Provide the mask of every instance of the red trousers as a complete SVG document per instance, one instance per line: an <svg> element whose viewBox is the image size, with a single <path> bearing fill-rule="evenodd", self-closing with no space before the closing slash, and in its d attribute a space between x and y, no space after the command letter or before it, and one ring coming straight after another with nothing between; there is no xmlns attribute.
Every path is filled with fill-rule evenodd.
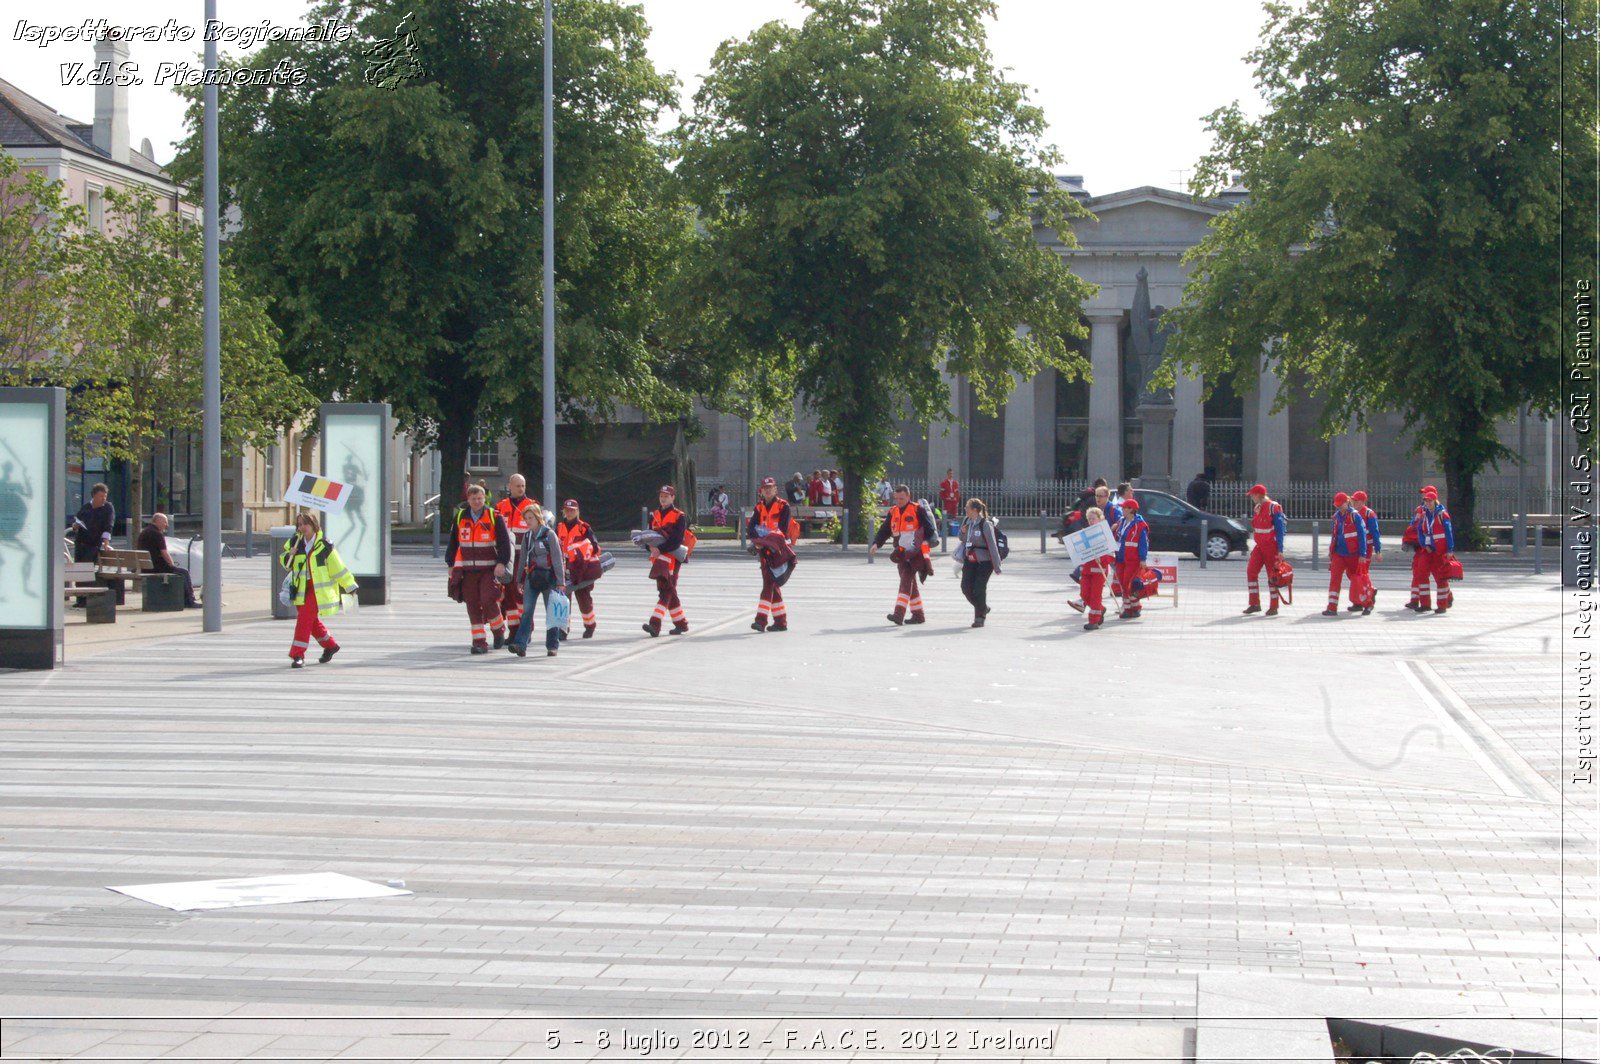
<svg viewBox="0 0 1600 1064"><path fill-rule="evenodd" d="M579 608L583 626L587 629L596 627L596 617L592 595L592 586L574 590L573 595Z"/></svg>
<svg viewBox="0 0 1600 1064"><path fill-rule="evenodd" d="M1105 612L1103 597L1107 582L1107 571L1110 565L1109 557L1084 565L1080 573L1080 589L1083 601L1087 607L1087 618L1090 623L1103 623Z"/></svg>
<svg viewBox="0 0 1600 1064"><path fill-rule="evenodd" d="M1411 602L1418 603L1425 608L1431 608L1432 600L1429 584L1430 576L1437 588L1437 602L1440 607L1447 608L1453 604L1453 593L1450 589L1446 574L1447 552L1443 543L1437 543L1433 551L1418 549L1413 553L1412 570Z"/></svg>
<svg viewBox="0 0 1600 1064"><path fill-rule="evenodd" d="M487 646L487 631L505 632L505 624L500 605L504 588L495 580L493 566L463 569L463 593L472 629L473 646Z"/></svg>
<svg viewBox="0 0 1600 1064"><path fill-rule="evenodd" d="M1262 571L1278 557L1279 553L1275 542L1257 542L1252 549L1247 565L1247 577L1249 593L1249 606L1260 606L1260 579ZM1278 588L1270 588L1271 607L1276 608L1280 602Z"/></svg>
<svg viewBox="0 0 1600 1064"><path fill-rule="evenodd" d="M899 584L895 608L893 612L896 617L904 617L908 609L913 618L924 618L924 606L918 585L918 579L922 566L921 557L908 550L906 559L898 562Z"/></svg>
<svg viewBox="0 0 1600 1064"><path fill-rule="evenodd" d="M1351 599L1354 603L1354 594L1358 576L1364 569L1365 559L1357 556L1348 556L1330 553L1329 558L1330 579L1327 609L1337 610L1341 584L1347 576L1350 581Z"/></svg>
<svg viewBox="0 0 1600 1064"><path fill-rule="evenodd" d="M509 631L515 631L521 620L523 609L523 580L515 580L509 584L504 586L499 605Z"/></svg>
<svg viewBox="0 0 1600 1064"><path fill-rule="evenodd" d="M319 616L315 590L308 571L305 592L305 601L297 607L295 631L289 652L290 659L304 659L309 647L309 642L313 637L324 650L338 646Z"/></svg>
<svg viewBox="0 0 1600 1064"><path fill-rule="evenodd" d="M678 580L681 572L681 564L669 557L663 555L656 560L666 559L670 566L670 576L656 576L655 581L658 591L658 601L647 624L655 631L659 631L665 619L669 616L675 627L687 627L687 621L677 591Z"/></svg>
<svg viewBox="0 0 1600 1064"><path fill-rule="evenodd" d="M762 589L755 620L759 624L765 626L769 616L773 624L787 625L787 609L783 599L781 587L773 580L770 570L763 562L760 566L762 581Z"/></svg>

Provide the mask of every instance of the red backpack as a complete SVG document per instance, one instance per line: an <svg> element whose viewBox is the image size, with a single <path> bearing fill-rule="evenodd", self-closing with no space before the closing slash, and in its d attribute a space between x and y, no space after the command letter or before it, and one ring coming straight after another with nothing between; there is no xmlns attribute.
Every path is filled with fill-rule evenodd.
<svg viewBox="0 0 1600 1064"><path fill-rule="evenodd" d="M1277 589L1282 602L1286 604L1293 604L1292 590L1294 570L1286 560L1279 556L1271 564L1268 568L1268 581L1269 587Z"/></svg>

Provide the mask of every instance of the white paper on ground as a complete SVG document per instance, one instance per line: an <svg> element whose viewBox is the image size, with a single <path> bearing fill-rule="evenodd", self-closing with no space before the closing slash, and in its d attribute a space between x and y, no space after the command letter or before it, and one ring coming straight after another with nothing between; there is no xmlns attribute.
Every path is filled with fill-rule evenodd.
<svg viewBox="0 0 1600 1064"><path fill-rule="evenodd" d="M182 911L319 901L401 896L414 892L384 886L337 873L312 873L276 876L116 886L107 889L174 910Z"/></svg>

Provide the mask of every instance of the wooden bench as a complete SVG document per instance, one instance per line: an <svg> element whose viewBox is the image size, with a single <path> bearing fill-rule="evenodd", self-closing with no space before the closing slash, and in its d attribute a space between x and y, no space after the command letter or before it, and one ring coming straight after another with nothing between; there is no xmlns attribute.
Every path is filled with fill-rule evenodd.
<svg viewBox="0 0 1600 1064"><path fill-rule="evenodd" d="M175 612L184 609L181 577L175 574L155 571L150 552L142 550L102 549L96 562L97 572L100 582L115 589L117 606L125 604L125 584L131 581L141 583L142 611L147 612Z"/></svg>
<svg viewBox="0 0 1600 1064"><path fill-rule="evenodd" d="M115 605L112 589L97 582L96 565L89 562L66 562L63 574L64 581L63 592L65 599L80 599L84 601L86 622L90 624L114 623L116 618Z"/></svg>

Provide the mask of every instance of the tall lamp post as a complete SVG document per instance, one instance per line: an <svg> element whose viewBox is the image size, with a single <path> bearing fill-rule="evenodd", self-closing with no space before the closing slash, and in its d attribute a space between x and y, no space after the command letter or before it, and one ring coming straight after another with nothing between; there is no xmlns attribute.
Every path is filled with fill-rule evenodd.
<svg viewBox="0 0 1600 1064"><path fill-rule="evenodd" d="M543 358L543 495L546 512L557 513L556 483L555 322L554 219L553 44L552 0L544 0L543 13L543 315L542 336Z"/></svg>
<svg viewBox="0 0 1600 1064"><path fill-rule="evenodd" d="M221 554L221 478L220 371L218 166L218 88L211 72L217 68L217 47L214 35L206 34L204 59L207 76L203 91L203 433L203 631L210 633L222 631ZM216 0L204 0L206 26L216 21Z"/></svg>

